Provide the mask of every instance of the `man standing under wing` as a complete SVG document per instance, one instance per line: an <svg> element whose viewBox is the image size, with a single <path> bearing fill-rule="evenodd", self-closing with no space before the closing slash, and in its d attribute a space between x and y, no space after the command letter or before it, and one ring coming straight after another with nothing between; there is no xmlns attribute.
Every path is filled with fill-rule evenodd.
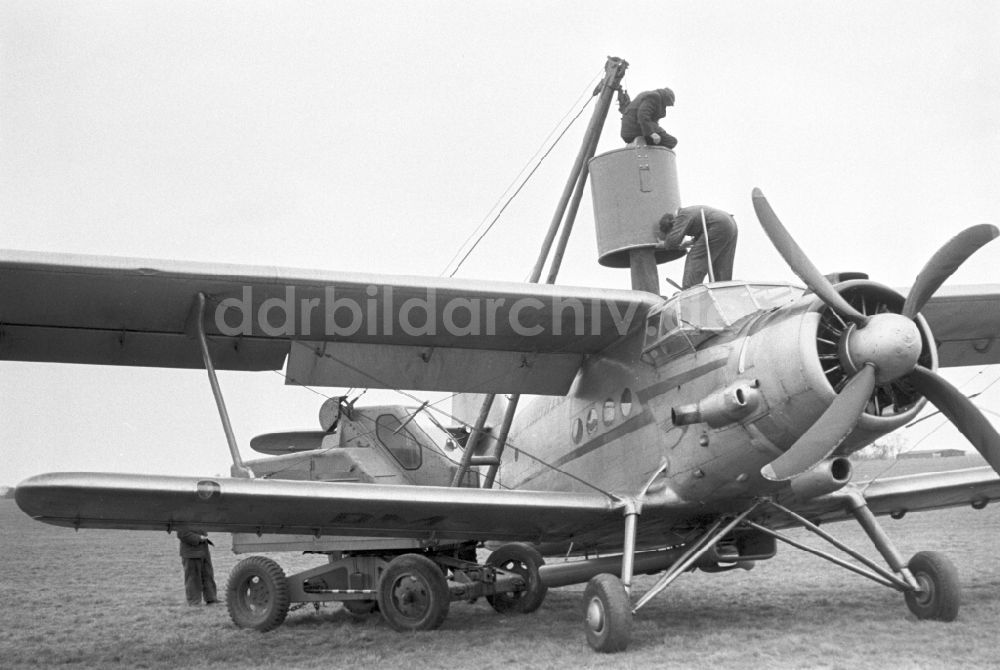
<svg viewBox="0 0 1000 670"><path fill-rule="evenodd" d="M184 570L185 591L188 605L193 606L201 605L203 595L206 605L211 605L218 602L217 597L217 591L209 546L214 546L206 534L181 529L176 532L180 543L180 553Z"/></svg>

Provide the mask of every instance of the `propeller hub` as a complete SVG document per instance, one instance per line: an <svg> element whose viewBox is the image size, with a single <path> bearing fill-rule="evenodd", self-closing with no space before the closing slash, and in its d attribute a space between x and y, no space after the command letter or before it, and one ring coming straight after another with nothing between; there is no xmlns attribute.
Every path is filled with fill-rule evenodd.
<svg viewBox="0 0 1000 670"><path fill-rule="evenodd" d="M922 350L922 339L915 321L899 314L884 313L871 316L865 327L851 327L844 338L846 345L842 350L848 367L856 371L867 364L872 364L876 370L876 383L883 383L896 379L911 372L916 366Z"/></svg>

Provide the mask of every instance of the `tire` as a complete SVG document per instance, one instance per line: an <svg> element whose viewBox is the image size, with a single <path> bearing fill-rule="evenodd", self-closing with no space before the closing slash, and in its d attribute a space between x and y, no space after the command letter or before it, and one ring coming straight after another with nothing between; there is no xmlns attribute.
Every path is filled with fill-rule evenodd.
<svg viewBox="0 0 1000 670"><path fill-rule="evenodd" d="M632 617L629 597L620 578L604 572L592 578L585 587L583 607L585 631L588 643L596 651L603 653L613 653L625 650L630 640Z"/></svg>
<svg viewBox="0 0 1000 670"><path fill-rule="evenodd" d="M418 554L404 554L393 559L381 574L378 587L378 605L383 617L393 629L403 632L409 631L432 630L438 628L447 616L450 603L450 593L446 579L438 565L428 558Z"/></svg>
<svg viewBox="0 0 1000 670"><path fill-rule="evenodd" d="M908 568L922 588L920 592L905 592L906 603L910 610L918 619L950 622L956 619L960 605L961 591L957 568L945 555L939 552L929 551L916 553L908 562Z"/></svg>
<svg viewBox="0 0 1000 670"><path fill-rule="evenodd" d="M362 617L374 613L378 608L378 604L376 600L346 600L341 602L345 610L355 617Z"/></svg>
<svg viewBox="0 0 1000 670"><path fill-rule="evenodd" d="M281 567L272 560L261 556L252 556L243 560L234 567L229 576L226 589L226 604L231 619L238 627L252 629L264 632L277 628L286 618L290 602L288 583Z"/></svg>
<svg viewBox="0 0 1000 670"><path fill-rule="evenodd" d="M542 581L539 574L539 568L544 564L544 560L538 551L529 545L521 543L512 543L501 546L488 557L486 563L491 566L520 575L525 579L527 586L526 590L501 593L487 596L488 603L499 613L520 613L524 614L533 612L541 606L547 594L547 588Z"/></svg>

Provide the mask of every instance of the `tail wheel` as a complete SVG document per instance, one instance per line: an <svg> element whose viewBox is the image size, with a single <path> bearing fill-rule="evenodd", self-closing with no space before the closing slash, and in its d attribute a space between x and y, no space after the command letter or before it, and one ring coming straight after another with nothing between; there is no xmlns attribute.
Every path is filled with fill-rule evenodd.
<svg viewBox="0 0 1000 670"><path fill-rule="evenodd" d="M226 603L231 619L238 627L253 629L264 632L278 627L284 620L287 614L290 602L289 587L284 573L279 565L272 560L262 556L251 556L238 563L231 572L226 586Z"/></svg>
<svg viewBox="0 0 1000 670"><path fill-rule="evenodd" d="M905 593L905 600L912 613L922 620L953 621L957 616L960 604L960 586L957 569L945 555L938 552L929 551L916 553L908 563L908 568L921 588L920 591L910 591Z"/></svg>
<svg viewBox="0 0 1000 670"><path fill-rule="evenodd" d="M382 573L378 587L378 606L385 620L397 631L433 630L439 627L446 617L450 603L450 592L444 575L438 565L428 558L418 554L404 554L393 559Z"/></svg>
<svg viewBox="0 0 1000 670"><path fill-rule="evenodd" d="M604 653L612 653L625 650L630 640L632 617L629 597L620 579L613 575L604 573L591 578L584 591L584 606L585 630L588 643L596 651Z"/></svg>
<svg viewBox="0 0 1000 670"><path fill-rule="evenodd" d="M535 548L523 543L512 543L501 546L487 558L487 565L520 575L527 585L524 590L494 594L487 597L488 602L498 613L532 613L542 605L547 593L547 588L541 580L539 569L544 563L544 559Z"/></svg>

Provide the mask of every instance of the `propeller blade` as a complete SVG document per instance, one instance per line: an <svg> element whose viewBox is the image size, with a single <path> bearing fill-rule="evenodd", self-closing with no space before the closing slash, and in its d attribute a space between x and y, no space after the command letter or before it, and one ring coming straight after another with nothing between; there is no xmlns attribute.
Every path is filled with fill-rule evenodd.
<svg viewBox="0 0 1000 670"><path fill-rule="evenodd" d="M980 224L966 229L945 243L928 261L917 277L907 296L901 313L910 319L916 316L936 290L974 253L981 247L1000 235L1000 231L992 224Z"/></svg>
<svg viewBox="0 0 1000 670"><path fill-rule="evenodd" d="M765 478L775 481L784 481L810 469L830 455L852 431L860 417L874 389L876 372L873 365L867 364L852 377L820 418L783 454L761 469L761 473Z"/></svg>
<svg viewBox="0 0 1000 670"><path fill-rule="evenodd" d="M906 378L962 433L996 471L1000 474L1000 435L982 413L965 395L934 371L918 365Z"/></svg>
<svg viewBox="0 0 1000 670"><path fill-rule="evenodd" d="M754 188L752 194L753 205L761 225L777 250L796 275L827 305L845 319L861 326L867 324L868 318L853 307L835 290L833 286L808 258L782 224L759 188Z"/></svg>

